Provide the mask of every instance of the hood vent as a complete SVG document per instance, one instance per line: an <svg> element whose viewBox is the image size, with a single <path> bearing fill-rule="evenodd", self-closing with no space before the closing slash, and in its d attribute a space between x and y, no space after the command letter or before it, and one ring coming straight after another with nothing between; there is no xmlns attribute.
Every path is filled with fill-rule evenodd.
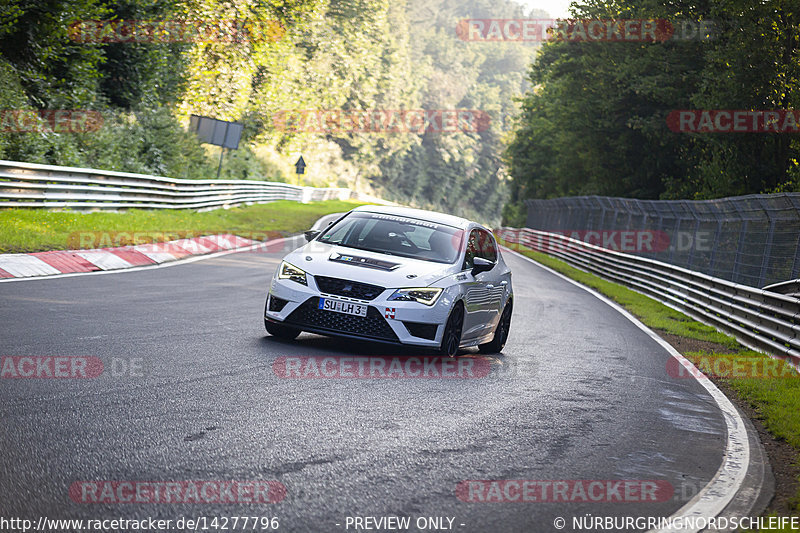
<svg viewBox="0 0 800 533"><path fill-rule="evenodd" d="M341 254L334 252L329 258L330 261L338 262L387 271L392 271L399 267L401 263L395 263L388 261L380 260L372 258Z"/></svg>

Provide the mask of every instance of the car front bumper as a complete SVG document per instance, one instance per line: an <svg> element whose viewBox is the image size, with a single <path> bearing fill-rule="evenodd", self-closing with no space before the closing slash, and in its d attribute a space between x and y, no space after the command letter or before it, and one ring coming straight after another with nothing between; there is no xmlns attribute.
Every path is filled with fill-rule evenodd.
<svg viewBox="0 0 800 533"><path fill-rule="evenodd" d="M320 291L312 275L307 275L308 287L291 280L272 279L265 311L265 320L281 323L309 332L358 338L367 340L439 348L445 324L456 295L449 289L445 289L436 302L430 306L411 301L388 301L396 289L387 289L370 301L345 297ZM368 306L368 317L359 317L331 311L318 309L319 298L329 298Z"/></svg>

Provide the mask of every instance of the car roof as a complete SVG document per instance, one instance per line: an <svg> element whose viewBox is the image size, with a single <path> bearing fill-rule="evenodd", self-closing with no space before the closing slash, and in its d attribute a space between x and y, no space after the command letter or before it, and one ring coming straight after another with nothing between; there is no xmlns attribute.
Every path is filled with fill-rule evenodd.
<svg viewBox="0 0 800 533"><path fill-rule="evenodd" d="M470 220L455 216L437 212L412 208L389 206L368 205L360 206L352 210L355 212L365 212L394 215L417 219L451 226L463 229L467 229L471 226L480 225Z"/></svg>

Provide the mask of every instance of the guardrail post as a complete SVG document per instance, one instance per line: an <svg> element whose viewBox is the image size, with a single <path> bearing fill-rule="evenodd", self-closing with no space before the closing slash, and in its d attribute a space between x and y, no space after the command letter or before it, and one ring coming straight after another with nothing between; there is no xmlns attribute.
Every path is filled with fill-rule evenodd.
<svg viewBox="0 0 800 533"><path fill-rule="evenodd" d="M796 241L794 258L792 268L792 278L796 279L800 278L800 232ZM797 198L794 196L786 194L787 198L791 202L792 206L795 210L795 219L800 219L800 206Z"/></svg>
<svg viewBox="0 0 800 533"><path fill-rule="evenodd" d="M680 219L678 215L673 207L672 203L666 204L669 208L675 221L672 238L671 240L675 241L679 235ZM667 261L669 263L673 263L675 251L677 247L677 242L672 242L670 249L669 257Z"/></svg>
<svg viewBox="0 0 800 533"><path fill-rule="evenodd" d="M776 220L772 215L769 206L765 205L764 199L759 197L758 199L769 221L769 227L767 240L762 258L762 262L759 277L758 287L763 287L765 284L765 280L771 252L775 230Z"/></svg>
<svg viewBox="0 0 800 533"><path fill-rule="evenodd" d="M709 264L709 275L714 275L715 271L715 267L718 247L719 247L719 240L722 230L722 219L716 205L715 203L712 208L717 225L715 232L713 245L712 246Z"/></svg>
<svg viewBox="0 0 800 533"><path fill-rule="evenodd" d="M798 238L796 242L795 249L795 254L792 269L792 276L794 280L800 278L800 234L798 234Z"/></svg>
<svg viewBox="0 0 800 533"><path fill-rule="evenodd" d="M633 213L630 207L626 202L624 205L626 211L627 211L628 215L625 226L625 229L631 229L631 225L632 217Z"/></svg>
<svg viewBox="0 0 800 533"><path fill-rule="evenodd" d="M691 249L690 247L689 255L686 267L687 268L691 269L693 262L695 251L697 247L697 238L699 230L700 224L700 217L694 207L688 200L685 204L691 213L695 220L695 224L693 234L693 241Z"/></svg>
<svg viewBox="0 0 800 533"><path fill-rule="evenodd" d="M795 251L792 268L792 278L796 280L796 279L800 278L800 232L798 238L795 245Z"/></svg>
<svg viewBox="0 0 800 533"><path fill-rule="evenodd" d="M598 229L601 230L604 228L606 214L607 210L605 206L601 204L601 211L602 209L599 227Z"/></svg>
<svg viewBox="0 0 800 533"><path fill-rule="evenodd" d="M739 235L736 254L734 258L734 263L732 271L731 281L739 283L739 273L742 256L744 252L744 248L745 238L747 234L748 221L742 214L737 203L733 202L732 203L742 223Z"/></svg>
<svg viewBox="0 0 800 533"><path fill-rule="evenodd" d="M586 226L582 229L591 230L599 229L597 217L599 213L602 217L602 206L595 195L587 197L587 201L590 205L591 213L590 217L587 221Z"/></svg>

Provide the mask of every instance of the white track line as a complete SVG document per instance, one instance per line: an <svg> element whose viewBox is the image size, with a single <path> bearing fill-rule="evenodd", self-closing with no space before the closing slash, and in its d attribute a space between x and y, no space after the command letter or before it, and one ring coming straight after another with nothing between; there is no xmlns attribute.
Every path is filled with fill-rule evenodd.
<svg viewBox="0 0 800 533"><path fill-rule="evenodd" d="M117 274L168 267L195 262L218 257L234 253L250 251L259 247L264 247L268 249L273 245L280 242L292 242L303 238L302 234L291 237L276 239L239 248L217 252L210 254L193 256L164 263L113 270L106 270L60 274L32 277L8 278L0 279L0 283L49 280L59 278L72 277L90 275Z"/></svg>
<svg viewBox="0 0 800 533"><path fill-rule="evenodd" d="M731 501L743 484L750 459L750 450L747 432L744 421L736 408L724 394L708 379L697 379L702 373L673 347L644 324L619 305L598 292L528 257L510 249L503 247L503 251L512 253L588 292L617 311L643 331L659 344L688 371L707 391L716 402L723 415L727 428L727 439L724 460L715 475L697 495L668 518L673 520L717 517ZM657 530L657 533L688 532L697 532L703 529L667 529Z"/></svg>

